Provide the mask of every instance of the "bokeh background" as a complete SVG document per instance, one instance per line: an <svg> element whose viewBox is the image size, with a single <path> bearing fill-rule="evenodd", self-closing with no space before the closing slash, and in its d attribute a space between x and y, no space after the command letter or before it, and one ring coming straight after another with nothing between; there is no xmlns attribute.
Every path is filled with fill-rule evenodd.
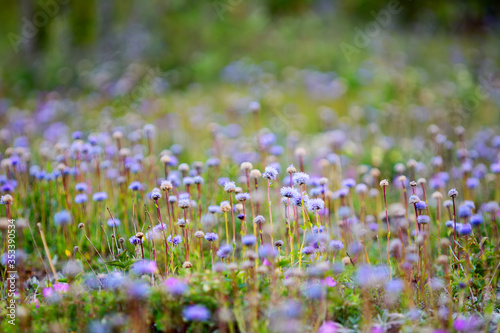
<svg viewBox="0 0 500 333"><path fill-rule="evenodd" d="M167 1L66 0L3 0L0 15L0 50L1 72L0 95L21 96L29 92L52 89L87 89L91 88L84 78L86 71L106 67L110 76L118 76L134 62L159 69L171 88L184 88L193 83L211 83L219 79L226 65L242 60L270 67L277 73L288 67L313 68L323 71L333 71L345 77L352 77L364 62L378 56L391 58L403 56L408 64L416 65L438 63L463 63L476 80L485 66L495 67L498 63L498 32L500 20L500 3L494 0L458 1L360 0L338 1L316 0L231 0L192 1L178 0ZM395 3L402 9L397 14L391 15L389 24L376 32L367 47L362 48L347 61L340 46L342 42L353 44L357 28L362 30L375 19L373 15Z"/></svg>

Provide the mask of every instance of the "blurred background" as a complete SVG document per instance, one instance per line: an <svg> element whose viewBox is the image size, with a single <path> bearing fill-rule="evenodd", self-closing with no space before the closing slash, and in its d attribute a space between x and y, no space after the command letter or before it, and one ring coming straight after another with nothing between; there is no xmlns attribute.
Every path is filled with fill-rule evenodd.
<svg viewBox="0 0 500 333"><path fill-rule="evenodd" d="M73 91L94 91L97 79L100 86L128 71L133 71L140 67L142 77L154 70L154 77L161 77L165 89L183 89L195 83L205 84L224 78L236 81L245 63L244 72L262 71L280 74L289 67L309 68L325 72L333 71L348 79L358 72L362 64L377 57L390 59L404 57L406 64L429 67L433 63L461 63L473 73L496 73L499 57L500 2L495 0L457 1L361 0L338 1L318 0L173 0L169 1L67 0L2 0L0 52L1 66L0 96L14 98L46 90ZM97 70L99 74L89 82L89 73ZM130 68L130 64L143 65ZM473 74L473 80L480 79Z"/></svg>

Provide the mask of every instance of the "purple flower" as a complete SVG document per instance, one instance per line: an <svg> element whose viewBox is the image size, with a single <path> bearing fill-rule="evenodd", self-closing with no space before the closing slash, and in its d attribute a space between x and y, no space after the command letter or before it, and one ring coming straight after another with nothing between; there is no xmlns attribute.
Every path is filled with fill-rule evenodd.
<svg viewBox="0 0 500 333"><path fill-rule="evenodd" d="M60 211L54 214L54 222L56 226L62 226L71 223L71 216L69 212L65 210L61 211Z"/></svg>
<svg viewBox="0 0 500 333"><path fill-rule="evenodd" d="M355 187L356 183L356 181L355 180L351 178L348 178L342 181L342 187L351 188Z"/></svg>
<svg viewBox="0 0 500 333"><path fill-rule="evenodd" d="M172 236L170 234L167 238L167 242L171 243L175 246L179 245L182 241L182 237L179 235L175 236L172 240Z"/></svg>
<svg viewBox="0 0 500 333"><path fill-rule="evenodd" d="M281 195L286 198L293 198L297 196L300 198L300 192L295 189L291 187L284 187L280 189L280 191Z"/></svg>
<svg viewBox="0 0 500 333"><path fill-rule="evenodd" d="M120 220L115 218L113 219L112 220L111 218L107 220L107 225L110 227L116 226L114 227L116 227L120 225Z"/></svg>
<svg viewBox="0 0 500 333"><path fill-rule="evenodd" d="M336 324L332 321L325 321L320 327L317 333L335 333L337 332L337 328Z"/></svg>
<svg viewBox="0 0 500 333"><path fill-rule="evenodd" d="M143 185L138 181L133 181L128 187L129 190L135 191L139 191L143 189Z"/></svg>
<svg viewBox="0 0 500 333"><path fill-rule="evenodd" d="M323 200L319 198L314 198L316 199L311 199L307 201L307 207L309 211L316 211L320 210L324 208L324 202Z"/></svg>
<svg viewBox="0 0 500 333"><path fill-rule="evenodd" d="M142 241L140 238L139 238L135 236L132 236L129 238L129 242L133 245L137 245L143 242Z"/></svg>
<svg viewBox="0 0 500 333"><path fill-rule="evenodd" d="M186 307L183 311L183 317L184 317L189 321L205 321L209 319L210 317L210 313L208 309L205 306L201 305L194 305Z"/></svg>
<svg viewBox="0 0 500 333"><path fill-rule="evenodd" d="M106 200L108 197L106 192L97 192L93 194L93 200L98 202Z"/></svg>
<svg viewBox="0 0 500 333"><path fill-rule="evenodd" d="M277 169L271 166L267 166L265 169L265 171L262 176L263 178L274 181L275 180L276 180L278 173Z"/></svg>
<svg viewBox="0 0 500 333"><path fill-rule="evenodd" d="M216 233L212 233L210 232L205 234L205 239L210 242L216 241L219 238L217 234Z"/></svg>
<svg viewBox="0 0 500 333"><path fill-rule="evenodd" d="M309 175L303 172L298 172L293 174L293 181L295 185L306 185L309 179Z"/></svg>
<svg viewBox="0 0 500 333"><path fill-rule="evenodd" d="M167 278L165 281L165 285L168 292L173 295L175 296L179 296L183 295L187 291L188 287L187 283L179 279L175 278Z"/></svg>
<svg viewBox="0 0 500 333"><path fill-rule="evenodd" d="M81 193L76 195L74 200L76 204L82 204L88 201L88 198L86 194L85 193Z"/></svg>
<svg viewBox="0 0 500 333"><path fill-rule="evenodd" d="M417 223L422 224L426 224L430 223L430 217L427 215L421 215L417 217Z"/></svg>
<svg viewBox="0 0 500 333"><path fill-rule="evenodd" d="M157 271L157 266L155 261L143 260L141 260L133 264L131 269L134 274L139 275L148 274L152 274Z"/></svg>
<svg viewBox="0 0 500 333"><path fill-rule="evenodd" d="M226 258L231 254L232 250L232 246L228 245L222 245L217 252L217 256L221 258L221 259L225 259Z"/></svg>
<svg viewBox="0 0 500 333"><path fill-rule="evenodd" d="M239 193L238 195L237 193L235 197L238 201L242 202L250 199L250 195L247 193Z"/></svg>
<svg viewBox="0 0 500 333"><path fill-rule="evenodd" d="M246 246L252 246L254 245L256 241L256 237L253 235L243 235L241 239L242 243Z"/></svg>
<svg viewBox="0 0 500 333"><path fill-rule="evenodd" d="M339 240L332 240L331 242L330 240L329 246L335 251L340 251L344 246L343 242Z"/></svg>

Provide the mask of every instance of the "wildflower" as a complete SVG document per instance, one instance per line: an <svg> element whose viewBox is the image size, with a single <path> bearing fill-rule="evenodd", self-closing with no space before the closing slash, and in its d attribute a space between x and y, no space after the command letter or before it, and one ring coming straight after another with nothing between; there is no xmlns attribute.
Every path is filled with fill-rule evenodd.
<svg viewBox="0 0 500 333"><path fill-rule="evenodd" d="M107 225L110 227L116 226L115 227L120 225L120 220L115 218L113 219L112 220L111 218L107 220Z"/></svg>
<svg viewBox="0 0 500 333"><path fill-rule="evenodd" d="M322 199L316 198L318 199L311 199L307 201L307 206L308 210L313 211L324 209L324 202Z"/></svg>
<svg viewBox="0 0 500 333"><path fill-rule="evenodd" d="M177 296L181 296L185 294L188 288L188 284L185 282L179 279L175 278L167 278L164 283L167 290L171 295Z"/></svg>
<svg viewBox="0 0 500 333"><path fill-rule="evenodd" d="M288 166L286 170L286 173L293 174L297 172L296 168L292 165L294 164L292 164Z"/></svg>
<svg viewBox="0 0 500 333"><path fill-rule="evenodd" d="M129 190L135 191L139 191L143 189L143 185L138 181L133 181L128 187Z"/></svg>
<svg viewBox="0 0 500 333"><path fill-rule="evenodd" d="M265 218L261 215L257 215L254 219L254 223L257 224L261 224L265 223Z"/></svg>
<svg viewBox="0 0 500 333"><path fill-rule="evenodd" d="M457 230L460 235L465 236L466 236L472 233L472 227L471 225L467 223L460 226L460 228L459 229L457 225Z"/></svg>
<svg viewBox="0 0 500 333"><path fill-rule="evenodd" d="M422 224L426 224L430 223L430 217L427 215L419 215L417 218L417 223Z"/></svg>
<svg viewBox="0 0 500 333"><path fill-rule="evenodd" d="M479 179L472 177L471 178L467 178L466 183L467 188L472 189L474 189L478 187L479 185Z"/></svg>
<svg viewBox="0 0 500 333"><path fill-rule="evenodd" d="M205 235L205 239L210 242L212 242L218 240L219 237L218 236L216 233L212 233L210 232L206 234Z"/></svg>
<svg viewBox="0 0 500 333"><path fill-rule="evenodd" d="M141 243L142 243L142 239L135 236L132 236L129 238L129 242L133 245L137 245Z"/></svg>
<svg viewBox="0 0 500 333"><path fill-rule="evenodd" d="M476 226L481 225L484 221L483 216L481 214L477 214L472 216L471 215L470 221L471 225Z"/></svg>
<svg viewBox="0 0 500 333"><path fill-rule="evenodd" d="M153 190L151 193L151 199L157 201L155 200L159 200L161 197L161 192L158 190Z"/></svg>
<svg viewBox="0 0 500 333"><path fill-rule="evenodd" d="M210 313L208 309L205 306L201 305L193 305L186 307L183 311L183 317L187 319L189 321L207 321L210 317Z"/></svg>
<svg viewBox="0 0 500 333"><path fill-rule="evenodd" d="M156 272L157 268L156 262L154 261L144 260L140 260L132 265L131 269L134 274L139 275L148 274L152 274Z"/></svg>
<svg viewBox="0 0 500 333"><path fill-rule="evenodd" d="M108 197L106 192L97 192L93 194L93 200L97 202L103 201L107 199Z"/></svg>
<svg viewBox="0 0 500 333"><path fill-rule="evenodd" d="M463 218L467 218L471 216L472 214L472 212L469 206L463 205L459 207L458 212L458 217Z"/></svg>
<svg viewBox="0 0 500 333"><path fill-rule="evenodd" d="M166 181L162 181L160 185L160 189L163 191L169 191L173 189L173 185L171 181L165 180Z"/></svg>
<svg viewBox="0 0 500 333"><path fill-rule="evenodd" d="M351 188L355 187L356 183L354 179L350 178L348 178L342 181L342 187Z"/></svg>
<svg viewBox="0 0 500 333"><path fill-rule="evenodd" d="M387 179L383 179L385 180L381 180L379 185L381 186L379 187L385 187L389 186L389 183Z"/></svg>
<svg viewBox="0 0 500 333"><path fill-rule="evenodd" d="M274 242L274 246L280 248L278 247L282 247L284 244L285 243L281 240L277 240Z"/></svg>
<svg viewBox="0 0 500 333"><path fill-rule="evenodd" d="M172 237L170 234L167 238L167 242L171 243L175 246L179 245L182 241L182 237L179 235L176 236L172 238Z"/></svg>
<svg viewBox="0 0 500 333"><path fill-rule="evenodd" d="M277 178L278 172L275 168L271 166L267 166L263 175L262 176L263 178L274 181Z"/></svg>
<svg viewBox="0 0 500 333"><path fill-rule="evenodd" d="M187 208L191 207L191 200L189 199L180 199L178 202L178 204L179 208L183 209L187 209Z"/></svg>
<svg viewBox="0 0 500 333"><path fill-rule="evenodd" d="M71 216L69 212L65 210L63 210L54 214L54 222L56 226L63 226L67 224L71 223Z"/></svg>
<svg viewBox="0 0 500 333"><path fill-rule="evenodd" d="M224 201L220 203L220 208L223 213L225 213L230 212L232 208L229 202L228 201Z"/></svg>
<svg viewBox="0 0 500 333"><path fill-rule="evenodd" d="M247 193L238 193L237 195L236 193L236 197L235 195L237 201L243 202L250 199L250 195Z"/></svg>
<svg viewBox="0 0 500 333"><path fill-rule="evenodd" d="M224 184L224 191L228 193L234 193L236 191L236 187L235 182L229 181Z"/></svg>
<svg viewBox="0 0 500 333"><path fill-rule="evenodd" d="M74 200L76 204L82 204L86 202L87 202L88 198L86 194L85 193L81 193L76 195Z"/></svg>
<svg viewBox="0 0 500 333"><path fill-rule="evenodd" d="M415 204L419 202L420 200L420 199L417 195L414 195L410 196L410 197L408 201L411 204Z"/></svg>
<svg viewBox="0 0 500 333"><path fill-rule="evenodd" d="M300 198L300 193L295 189L291 187L284 187L280 189L280 191L281 195L286 198L292 198L296 196L299 196Z"/></svg>
<svg viewBox="0 0 500 333"><path fill-rule="evenodd" d="M195 176L193 179L195 184L198 185L200 185L204 183L204 181L202 177L200 176Z"/></svg>
<svg viewBox="0 0 500 333"><path fill-rule="evenodd" d="M294 184L299 186L302 185L306 185L309 180L309 175L303 172L298 172L293 174L293 180Z"/></svg>
<svg viewBox="0 0 500 333"><path fill-rule="evenodd" d="M85 192L87 189L87 185L84 183L79 183L75 185L75 190L79 192Z"/></svg>
<svg viewBox="0 0 500 333"><path fill-rule="evenodd" d="M420 201L416 203L415 206L417 210L423 210L427 209L428 206L427 205L425 201Z"/></svg>
<svg viewBox="0 0 500 333"><path fill-rule="evenodd" d="M248 162L243 162L242 164L241 162L240 168L241 170L248 171L252 169L253 167L252 163Z"/></svg>
<svg viewBox="0 0 500 333"><path fill-rule="evenodd" d="M459 196L458 195L458 191L455 189L451 189L450 191L449 189L448 196L452 198Z"/></svg>
<svg viewBox="0 0 500 333"><path fill-rule="evenodd" d="M205 235L203 231L198 230L198 232L197 230L194 234L194 236L197 238L204 238Z"/></svg>
<svg viewBox="0 0 500 333"><path fill-rule="evenodd" d="M277 255L277 251L269 244L265 244L261 246L260 246L258 250L259 257L263 259L265 258L268 259L272 259L276 257Z"/></svg>
<svg viewBox="0 0 500 333"><path fill-rule="evenodd" d="M338 240L332 240L331 242L330 240L329 246L335 251L339 251L344 248L344 245L342 241Z"/></svg>
<svg viewBox="0 0 500 333"><path fill-rule="evenodd" d="M242 236L241 240L243 244L244 245L249 247L254 245L256 241L256 237L253 235L246 235Z"/></svg>
<svg viewBox="0 0 500 333"><path fill-rule="evenodd" d="M209 206L208 209L209 213L214 214L221 213L221 208L219 206L211 205L213 206Z"/></svg>
<svg viewBox="0 0 500 333"><path fill-rule="evenodd" d="M315 253L315 248L311 246L305 246L302 251L303 254L307 255L311 255Z"/></svg>
<svg viewBox="0 0 500 333"><path fill-rule="evenodd" d="M223 259L227 258L230 255L232 251L232 246L228 245L222 245L217 252L217 256Z"/></svg>
<svg viewBox="0 0 500 333"><path fill-rule="evenodd" d="M191 177L184 177L183 180L183 184L186 186L190 186L194 183L194 179Z"/></svg>

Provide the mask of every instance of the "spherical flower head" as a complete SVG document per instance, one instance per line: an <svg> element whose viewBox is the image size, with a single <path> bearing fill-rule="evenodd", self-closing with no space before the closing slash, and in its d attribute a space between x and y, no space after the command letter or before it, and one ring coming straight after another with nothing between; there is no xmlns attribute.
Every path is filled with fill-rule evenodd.
<svg viewBox="0 0 500 333"><path fill-rule="evenodd" d="M183 218L179 218L176 224L178 226L182 228L186 227L187 223L185 219Z"/></svg>
<svg viewBox="0 0 500 333"><path fill-rule="evenodd" d="M159 200L161 197L161 192L157 191L152 191L151 194L151 199L157 201L155 200Z"/></svg>
<svg viewBox="0 0 500 333"><path fill-rule="evenodd" d="M463 202L463 206L465 206L472 210L475 210L476 209L475 205L473 201L472 201L467 200Z"/></svg>
<svg viewBox="0 0 500 333"><path fill-rule="evenodd" d="M208 207L208 212L211 214L216 214L221 213L221 209L220 207L215 205L212 205Z"/></svg>
<svg viewBox="0 0 500 333"><path fill-rule="evenodd" d="M258 169L255 169L251 170L250 174L250 178L255 179L260 179L258 178L262 177L262 173Z"/></svg>
<svg viewBox="0 0 500 333"><path fill-rule="evenodd" d="M265 171L262 176L263 178L274 181L277 177L278 176L278 172L276 168L271 166L267 166L265 169Z"/></svg>
<svg viewBox="0 0 500 333"><path fill-rule="evenodd" d="M81 193L76 195L74 200L76 204L82 204L88 201L88 198L86 194L85 193Z"/></svg>
<svg viewBox="0 0 500 333"><path fill-rule="evenodd" d="M309 199L307 202L307 207L309 211L317 211L323 209L324 209L324 202L323 200L319 198L314 198L316 199Z"/></svg>
<svg viewBox="0 0 500 333"><path fill-rule="evenodd" d="M449 228L453 228L454 226L454 222L453 220L449 220L445 222L445 226Z"/></svg>
<svg viewBox="0 0 500 333"><path fill-rule="evenodd" d="M182 237L179 235L172 237L172 235L169 235L167 238L167 242L168 242L176 246L182 243Z"/></svg>
<svg viewBox="0 0 500 333"><path fill-rule="evenodd" d="M107 220L107 225L110 227L116 227L120 225L120 220L115 218L113 219L112 220L111 218Z"/></svg>
<svg viewBox="0 0 500 333"><path fill-rule="evenodd" d="M300 198L300 193L295 189L291 187L284 187L280 189L280 191L281 195L286 198L294 198L295 196L299 196Z"/></svg>
<svg viewBox="0 0 500 333"><path fill-rule="evenodd" d="M382 180L381 180L379 185L381 186L379 187L385 187L389 186L389 181L386 179Z"/></svg>
<svg viewBox="0 0 500 333"><path fill-rule="evenodd" d="M476 189L479 185L479 179L472 177L471 178L467 178L466 183L467 188L472 189Z"/></svg>
<svg viewBox="0 0 500 333"><path fill-rule="evenodd" d="M169 191L173 189L173 185L171 181L165 180L163 181L162 181L160 185L160 189L163 191Z"/></svg>
<svg viewBox="0 0 500 333"><path fill-rule="evenodd" d="M299 186L302 185L306 185L309 180L309 175L303 172L298 172L293 174L293 180L294 184Z"/></svg>
<svg viewBox="0 0 500 333"><path fill-rule="evenodd" d="M347 188L342 188L340 189L339 189L336 193L339 198L344 198L348 196L349 194L349 189Z"/></svg>
<svg viewBox="0 0 500 333"><path fill-rule="evenodd" d="M419 215L417 218L417 223L421 224L425 224L423 225L430 223L430 217L427 215Z"/></svg>
<svg viewBox="0 0 500 333"><path fill-rule="evenodd" d="M261 246L260 246L258 250L259 257L262 259L274 259L277 255L277 251L269 244L265 244Z"/></svg>
<svg viewBox="0 0 500 333"><path fill-rule="evenodd" d="M221 259L225 259L226 258L231 254L232 250L232 246L228 245L222 245L217 252L217 256L221 258Z"/></svg>
<svg viewBox="0 0 500 333"><path fill-rule="evenodd" d="M65 210L63 210L54 214L54 222L56 226L63 226L68 224L71 223L71 216L69 212Z"/></svg>
<svg viewBox="0 0 500 333"><path fill-rule="evenodd" d="M142 243L142 239L135 236L131 236L129 239L129 242L133 245L137 245Z"/></svg>
<svg viewBox="0 0 500 333"><path fill-rule="evenodd" d="M249 171L254 168L253 167L252 163L248 162L243 162L242 164L241 162L240 168L241 170L245 171Z"/></svg>
<svg viewBox="0 0 500 333"><path fill-rule="evenodd" d="M420 198L416 195L412 195L411 197L410 195L409 202L411 204L415 204L419 202L420 202Z"/></svg>
<svg viewBox="0 0 500 333"><path fill-rule="evenodd" d="M204 183L204 179L200 176L195 176L193 179L195 184L198 185L200 185Z"/></svg>
<svg viewBox="0 0 500 333"><path fill-rule="evenodd" d="M108 197L106 192L97 192L93 194L93 200L97 202L103 201L107 199Z"/></svg>
<svg viewBox="0 0 500 333"><path fill-rule="evenodd" d="M235 197L237 201L243 202L250 199L250 195L247 193L237 193Z"/></svg>
<svg viewBox="0 0 500 333"><path fill-rule="evenodd" d="M356 182L355 180L351 178L348 178L342 181L342 187L350 188L354 188L356 184Z"/></svg>
<svg viewBox="0 0 500 333"><path fill-rule="evenodd" d="M208 232L210 233L205 234L205 239L210 242L212 242L218 240L218 238L219 238L217 234L212 232Z"/></svg>
<svg viewBox="0 0 500 333"><path fill-rule="evenodd" d="M205 235L203 231L197 230L199 231L196 231L194 235L196 238L200 238L200 239L204 237Z"/></svg>
<svg viewBox="0 0 500 333"><path fill-rule="evenodd" d="M210 313L208 309L205 306L201 305L193 305L186 307L183 311L183 317L187 319L185 320L192 321L207 321L210 317Z"/></svg>
<svg viewBox="0 0 500 333"><path fill-rule="evenodd" d="M463 205L459 207L458 212L458 217L461 218L467 218L471 216L472 216L472 211L469 206Z"/></svg>
<svg viewBox="0 0 500 333"><path fill-rule="evenodd" d="M336 324L332 321L325 321L320 327L317 333L337 333L337 328Z"/></svg>
<svg viewBox="0 0 500 333"><path fill-rule="evenodd" d="M344 219L349 217L350 215L351 217L351 211L350 207L346 206L341 206L340 208L339 206L338 212L339 218Z"/></svg>
<svg viewBox="0 0 500 333"><path fill-rule="evenodd" d="M315 249L313 246L306 246L302 249L302 253L306 255L310 255L314 254L316 250Z"/></svg>
<svg viewBox="0 0 500 333"><path fill-rule="evenodd" d="M496 174L500 174L500 163L493 163L492 165L491 163L490 169L492 173Z"/></svg>
<svg viewBox="0 0 500 333"><path fill-rule="evenodd" d="M289 174L293 174L297 172L297 171L293 164L292 164L288 166L286 170L287 173Z"/></svg>
<svg viewBox="0 0 500 333"><path fill-rule="evenodd" d="M191 200L189 199L180 199L178 202L178 204L179 208L184 209L190 208L191 206Z"/></svg>
<svg viewBox="0 0 500 333"><path fill-rule="evenodd" d="M274 242L274 246L278 248L282 247L284 244L285 243L281 240L277 240Z"/></svg>
<svg viewBox="0 0 500 333"><path fill-rule="evenodd" d="M472 226L476 226L481 225L484 221L484 219L482 215L480 214L476 214L472 216L471 215L470 222Z"/></svg>
<svg viewBox="0 0 500 333"><path fill-rule="evenodd" d="M450 200L446 200L443 202L443 206L446 208L451 207L453 204L454 203Z"/></svg>
<svg viewBox="0 0 500 333"><path fill-rule="evenodd" d="M85 192L87 189L87 185L84 183L79 183L75 185L75 190L79 192Z"/></svg>
<svg viewBox="0 0 500 333"><path fill-rule="evenodd" d="M416 203L415 202L415 206L417 210L423 210L427 209L427 205L425 201L420 201Z"/></svg>
<svg viewBox="0 0 500 333"><path fill-rule="evenodd" d="M330 240L329 246L335 251L339 251L344 248L344 245L342 241L338 240L332 240L331 242Z"/></svg>
<svg viewBox="0 0 500 333"><path fill-rule="evenodd" d="M129 185L128 189L134 191L139 191L143 189L143 185L138 181L134 181Z"/></svg>
<svg viewBox="0 0 500 333"><path fill-rule="evenodd" d="M361 183L357 185L356 185L355 189L356 193L360 194L364 194L368 192L368 188L366 184Z"/></svg>
<svg viewBox="0 0 500 333"><path fill-rule="evenodd" d="M232 208L229 202L228 201L224 201L220 203L220 209L223 213L227 213L231 211Z"/></svg>
<svg viewBox="0 0 500 333"><path fill-rule="evenodd" d="M139 275L148 274L152 274L156 272L157 270L157 266L155 261L144 260L140 260L132 265L131 269L134 274Z"/></svg>
<svg viewBox="0 0 500 333"><path fill-rule="evenodd" d="M264 216L261 215L257 215L254 219L254 223L257 224L261 224L265 223L266 220L265 220Z"/></svg>
<svg viewBox="0 0 500 333"><path fill-rule="evenodd" d="M472 232L472 226L469 224L468 223L461 225L459 229L458 225L457 224L457 229L458 233L462 236L466 236L471 234Z"/></svg>
<svg viewBox="0 0 500 333"><path fill-rule="evenodd" d="M438 200L443 198L443 196L440 192L436 191L437 192L432 193L432 198L437 199L438 199Z"/></svg>
<svg viewBox="0 0 500 333"><path fill-rule="evenodd" d="M493 201L489 201L484 207L484 210L489 213L493 214L499 211L500 209L500 207L498 203Z"/></svg>
<svg viewBox="0 0 500 333"><path fill-rule="evenodd" d="M172 278L167 278L164 283L166 288L168 292L169 293L174 296L181 296L185 294L187 292L188 288L188 284L180 279L174 278L170 277Z"/></svg>
<svg viewBox="0 0 500 333"><path fill-rule="evenodd" d="M157 232L162 231L167 229L167 227L165 223L161 223L157 225L152 229Z"/></svg>
<svg viewBox="0 0 500 333"><path fill-rule="evenodd" d="M183 179L183 183L185 186L189 186L193 185L194 181L195 180L191 177L184 177Z"/></svg>
<svg viewBox="0 0 500 333"><path fill-rule="evenodd" d="M457 190L453 188L454 189L449 190L448 195L449 197L454 198L458 196L458 192Z"/></svg>
<svg viewBox="0 0 500 333"><path fill-rule="evenodd" d="M254 245L256 241L256 237L253 235L246 235L242 236L241 240L243 244L244 245L249 247Z"/></svg>

